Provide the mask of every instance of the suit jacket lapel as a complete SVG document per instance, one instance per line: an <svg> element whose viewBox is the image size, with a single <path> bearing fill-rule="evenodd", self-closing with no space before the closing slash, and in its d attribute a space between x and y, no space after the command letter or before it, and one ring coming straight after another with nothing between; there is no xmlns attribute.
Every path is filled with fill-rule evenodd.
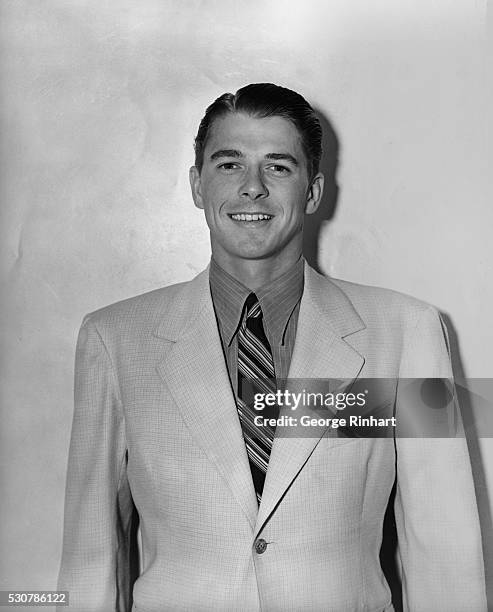
<svg viewBox="0 0 493 612"><path fill-rule="evenodd" d="M241 428L224 358L209 288L208 268L191 282L186 284L170 306L169 314L165 317L156 331L157 335L173 342L158 367L158 371L174 398L183 418L195 439L219 471L246 515L253 529L258 511L257 502Z"/></svg>
<svg viewBox="0 0 493 612"><path fill-rule="evenodd" d="M306 384L303 379L330 379L329 388L332 392L343 380L347 384L356 378L363 367L364 357L349 345L349 337L353 334L364 331L365 326L349 299L334 283L318 274L306 264L305 269L305 286L300 308L296 340L289 375L288 388L292 391L300 391ZM277 435L274 441L255 529L257 535L297 475L302 469L327 429L326 427L311 427L307 438L306 432L287 427L281 436ZM294 413L284 407L281 411L281 415L288 414L299 418L304 414L310 415L311 410L305 406ZM332 444L342 443L339 439L333 438Z"/></svg>

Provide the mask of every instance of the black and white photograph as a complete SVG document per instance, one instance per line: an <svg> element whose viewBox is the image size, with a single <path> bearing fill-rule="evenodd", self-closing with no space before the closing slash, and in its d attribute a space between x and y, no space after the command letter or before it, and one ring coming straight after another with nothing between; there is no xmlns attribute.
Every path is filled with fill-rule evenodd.
<svg viewBox="0 0 493 612"><path fill-rule="evenodd" d="M493 611L493 328L492 169L493 9L489 0L270 0L140 0L5 0L0 4L1 246L0 609L88 612L485 612Z"/></svg>

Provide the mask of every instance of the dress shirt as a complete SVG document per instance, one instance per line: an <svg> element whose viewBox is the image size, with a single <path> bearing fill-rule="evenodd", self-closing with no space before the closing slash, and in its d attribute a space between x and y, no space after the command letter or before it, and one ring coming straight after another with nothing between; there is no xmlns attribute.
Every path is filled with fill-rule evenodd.
<svg viewBox="0 0 493 612"><path fill-rule="evenodd" d="M304 260L302 256L290 269L276 279L253 291L259 300L262 311L264 330L270 345L273 357L275 373L278 380L287 378L295 341L300 303L304 285ZM245 300L252 291L224 270L213 258L210 267L210 287L224 354L233 391L237 395L238 384L237 379L238 345L237 333L244 315Z"/></svg>

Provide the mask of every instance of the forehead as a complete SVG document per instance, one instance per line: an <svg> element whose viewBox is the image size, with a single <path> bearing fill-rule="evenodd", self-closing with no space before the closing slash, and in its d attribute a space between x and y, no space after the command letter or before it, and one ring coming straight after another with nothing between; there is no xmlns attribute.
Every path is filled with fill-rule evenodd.
<svg viewBox="0 0 493 612"><path fill-rule="evenodd" d="M214 120L205 146L205 157L217 150L230 149L238 150L244 153L289 153L298 158L304 158L301 140L298 130L291 121L282 117L276 116L262 118L256 117L241 112L229 113Z"/></svg>

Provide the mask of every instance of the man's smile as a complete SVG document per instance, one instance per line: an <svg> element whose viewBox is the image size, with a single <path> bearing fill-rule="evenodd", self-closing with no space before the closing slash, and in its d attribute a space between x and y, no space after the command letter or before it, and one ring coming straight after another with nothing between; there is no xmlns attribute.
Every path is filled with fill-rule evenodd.
<svg viewBox="0 0 493 612"><path fill-rule="evenodd" d="M270 221L273 217L273 215L269 215L264 213L257 212L249 213L243 212L238 213L227 214L231 219L237 222L248 222L250 223L255 222L257 223L262 222L266 222Z"/></svg>

